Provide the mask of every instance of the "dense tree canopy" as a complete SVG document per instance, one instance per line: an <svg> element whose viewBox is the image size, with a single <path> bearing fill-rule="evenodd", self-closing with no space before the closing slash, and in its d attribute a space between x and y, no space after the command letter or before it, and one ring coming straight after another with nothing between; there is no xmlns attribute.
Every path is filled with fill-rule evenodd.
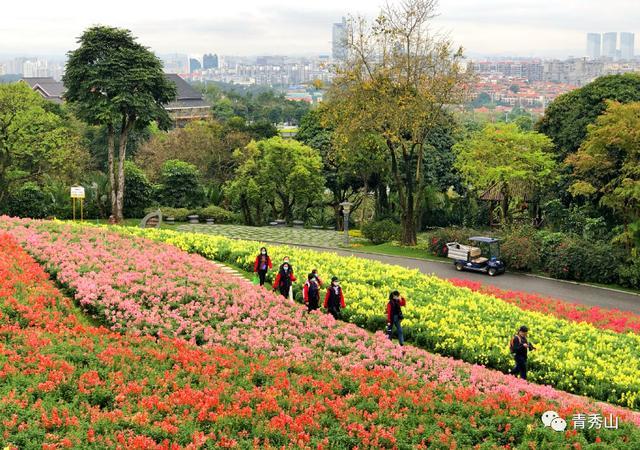
<svg viewBox="0 0 640 450"><path fill-rule="evenodd" d="M80 143L80 135L59 116L46 110L46 101L25 83L0 84L0 208L4 199L15 189L27 181L42 186L49 178L57 178L70 183L77 182L88 162L88 155Z"/></svg>
<svg viewBox="0 0 640 450"><path fill-rule="evenodd" d="M560 96L548 106L543 117L535 128L551 138L556 146L558 161L563 161L568 155L577 151L587 134L588 125L594 123L597 117L605 111L607 105L605 100L612 100L624 103L640 101L640 74L628 73L630 74L604 76L581 88L569 92Z"/></svg>

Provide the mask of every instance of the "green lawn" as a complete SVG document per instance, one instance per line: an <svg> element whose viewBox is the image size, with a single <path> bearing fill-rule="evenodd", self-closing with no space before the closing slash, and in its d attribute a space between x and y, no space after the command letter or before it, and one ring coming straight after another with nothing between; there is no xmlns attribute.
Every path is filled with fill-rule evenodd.
<svg viewBox="0 0 640 450"><path fill-rule="evenodd" d="M434 256L425 249L417 247L406 247L390 243L386 243L377 245L369 243L365 243L367 244L352 246L353 250L387 255L394 256L407 257L432 261L440 261L451 262L448 258Z"/></svg>

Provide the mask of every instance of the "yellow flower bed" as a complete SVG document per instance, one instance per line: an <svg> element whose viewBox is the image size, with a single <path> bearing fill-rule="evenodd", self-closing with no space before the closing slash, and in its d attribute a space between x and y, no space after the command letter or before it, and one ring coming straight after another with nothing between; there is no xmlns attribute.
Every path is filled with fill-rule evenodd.
<svg viewBox="0 0 640 450"><path fill-rule="evenodd" d="M530 338L538 350L529 356L530 381L551 384L557 388L638 409L640 404L640 335L631 333L621 334L596 328L590 324L571 322L540 313L524 310L497 298L454 286L447 281L412 270L368 260L282 246L269 246L269 252L274 262L274 271L267 275L272 280L283 256L288 255L298 277L296 297L300 297L301 286L311 269L318 268L321 278L328 280L335 275L341 279L346 298L345 319L373 331L385 329L385 310L389 292L397 288L407 300L403 323L406 339L425 349L506 371L514 364L507 348L509 340L519 326L525 324L531 329ZM263 243L237 240L216 236L160 230L131 229L123 231L172 244L186 251L200 254L207 258L230 263L252 272L254 259Z"/></svg>

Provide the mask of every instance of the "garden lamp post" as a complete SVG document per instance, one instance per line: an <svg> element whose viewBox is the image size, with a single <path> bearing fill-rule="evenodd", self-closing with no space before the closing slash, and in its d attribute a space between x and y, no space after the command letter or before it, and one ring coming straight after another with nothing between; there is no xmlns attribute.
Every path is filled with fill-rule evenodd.
<svg viewBox="0 0 640 450"><path fill-rule="evenodd" d="M345 245L349 247L349 233L348 224L350 209L352 205L353 204L347 201L346 202L340 203L340 205L343 209L344 219L344 229Z"/></svg>

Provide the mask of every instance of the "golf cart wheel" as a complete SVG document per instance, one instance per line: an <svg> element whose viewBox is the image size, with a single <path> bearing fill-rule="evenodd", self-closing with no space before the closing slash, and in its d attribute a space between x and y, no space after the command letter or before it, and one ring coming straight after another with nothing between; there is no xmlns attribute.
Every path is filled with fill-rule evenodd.
<svg viewBox="0 0 640 450"><path fill-rule="evenodd" d="M457 271L462 271L463 269L463 264L461 263L457 263L456 262L455 267Z"/></svg>
<svg viewBox="0 0 640 450"><path fill-rule="evenodd" d="M488 273L489 276L495 276L497 274L497 270L494 268L489 268L487 273Z"/></svg>

